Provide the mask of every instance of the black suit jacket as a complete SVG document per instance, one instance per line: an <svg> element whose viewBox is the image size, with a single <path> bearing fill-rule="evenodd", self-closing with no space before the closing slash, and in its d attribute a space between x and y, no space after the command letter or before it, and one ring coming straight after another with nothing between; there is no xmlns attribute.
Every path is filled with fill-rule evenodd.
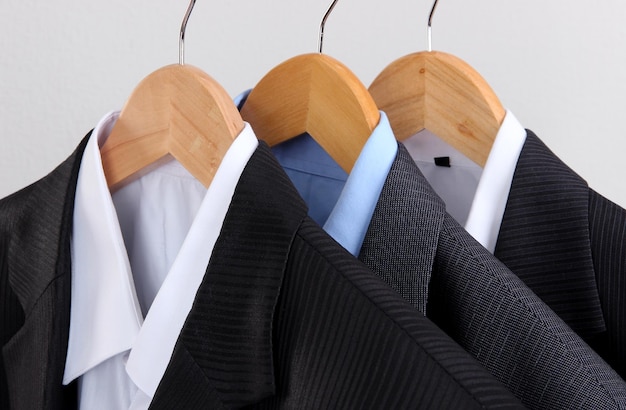
<svg viewBox="0 0 626 410"><path fill-rule="evenodd" d="M307 208L264 144L254 153L241 176L203 280L152 403L151 409L218 409L248 406L256 408L448 408L521 407L518 401L478 363L431 322L415 313L412 307L325 234L307 215ZM0 365L0 407L25 410L76 408L76 390L61 386L68 340L71 266L70 239L76 179L86 139L74 154L48 176L0 202L0 306L2 354Z"/></svg>
<svg viewBox="0 0 626 410"><path fill-rule="evenodd" d="M416 308L426 312L428 316L482 363L529 407L549 409L568 408L626 408L626 383L516 276L477 242L445 210L445 205L429 185L404 147L400 144L398 153L385 182L362 247L359 258L413 304Z"/></svg>
<svg viewBox="0 0 626 410"><path fill-rule="evenodd" d="M626 376L626 211L589 188L585 181L555 156L532 132L527 130L527 137L517 164L495 251L495 255L512 270L624 377Z"/></svg>

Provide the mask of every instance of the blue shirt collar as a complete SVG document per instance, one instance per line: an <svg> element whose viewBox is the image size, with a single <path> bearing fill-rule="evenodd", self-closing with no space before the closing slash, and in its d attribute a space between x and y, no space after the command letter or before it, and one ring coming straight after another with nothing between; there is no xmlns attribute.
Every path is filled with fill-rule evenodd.
<svg viewBox="0 0 626 410"><path fill-rule="evenodd" d="M324 226L325 231L353 255L358 256L363 241L384 184L397 153L398 146L385 112L381 112L380 120L361 152L329 217Z"/></svg>

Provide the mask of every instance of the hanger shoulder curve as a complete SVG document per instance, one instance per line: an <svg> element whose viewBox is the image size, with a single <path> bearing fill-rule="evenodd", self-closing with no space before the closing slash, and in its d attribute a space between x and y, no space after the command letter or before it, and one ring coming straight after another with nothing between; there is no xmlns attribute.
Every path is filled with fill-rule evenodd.
<svg viewBox="0 0 626 410"><path fill-rule="evenodd" d="M380 109L387 114L396 136L399 140L403 140L424 129L429 130L456 148L479 165L483 167L506 112L495 93L481 75L464 61L450 54L441 52L418 52L403 57L393 62L382 71L369 87L369 91Z"/></svg>
<svg viewBox="0 0 626 410"><path fill-rule="evenodd" d="M175 158L204 185L208 187L224 155L232 142L243 128L243 121L232 101L221 85L201 70L189 65L172 64L155 71L142 80L130 96L109 136L101 148L101 157L106 178L110 189L119 186L130 176L168 154Z"/></svg>
<svg viewBox="0 0 626 410"><path fill-rule="evenodd" d="M324 54L312 53L294 57L277 66L264 76L251 92L241 111L242 117L251 124L258 138L273 146L307 131L346 172L350 172L364 145L379 121L380 114L376 105L366 88L348 68L338 61Z"/></svg>

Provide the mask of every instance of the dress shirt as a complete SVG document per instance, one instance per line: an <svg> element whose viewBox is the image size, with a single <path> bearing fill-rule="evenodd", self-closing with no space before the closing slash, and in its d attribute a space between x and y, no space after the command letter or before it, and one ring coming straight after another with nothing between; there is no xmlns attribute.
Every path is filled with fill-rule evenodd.
<svg viewBox="0 0 626 410"><path fill-rule="evenodd" d="M204 275L214 244L217 239L239 177L258 144L256 137L248 124L233 142L219 167L209 188L203 186L180 163L168 156L111 195L103 172L99 149L107 138L120 113L115 112L105 116L93 131L81 162L77 184L71 248L72 265L70 331L63 384L68 384L78 378L80 409L147 409L169 362L175 344Z"/></svg>

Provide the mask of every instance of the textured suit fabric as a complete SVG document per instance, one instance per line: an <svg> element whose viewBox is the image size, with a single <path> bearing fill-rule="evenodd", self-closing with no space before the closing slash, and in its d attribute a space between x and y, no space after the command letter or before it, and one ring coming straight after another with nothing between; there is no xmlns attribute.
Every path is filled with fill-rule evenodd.
<svg viewBox="0 0 626 410"><path fill-rule="evenodd" d="M527 138L517 164L495 251L495 255L515 273L606 360L622 377L626 375L626 211L589 188L586 182L555 156L531 131L527 131Z"/></svg>
<svg viewBox="0 0 626 410"><path fill-rule="evenodd" d="M521 408L519 401L479 363L427 319L414 313L414 309L363 265L324 233L308 216L305 205L267 147L261 144L247 165L238 184L206 272L151 406L155 409L235 408L247 406L254 408ZM2 345L2 409L67 409L76 408L76 389L61 385L68 340L70 288L70 238L76 178L85 141L73 155L48 176L0 202L0 308Z"/></svg>
<svg viewBox="0 0 626 410"><path fill-rule="evenodd" d="M445 212L445 205L431 189L404 147L400 145L398 155L392 167L376 208L359 257L384 279L393 278L389 283L400 292L403 283L409 280L408 271L418 275L426 270L432 271L428 292L427 315L482 363L530 408L626 408L626 383L518 278L499 261L472 238L456 221ZM422 250L418 245L423 241L413 235L429 235L436 238L436 251L429 253L431 259L406 257ZM413 209L405 206L413 202L422 206ZM422 283L424 278L415 277L416 283ZM413 228L421 223L422 229Z"/></svg>
<svg viewBox="0 0 626 410"><path fill-rule="evenodd" d="M13 408L54 409L70 408L76 393L74 385L63 387L62 383L69 328L69 320L70 260L69 236L71 231L73 201L81 156L87 141L87 136L73 155L45 178L0 201L0 288L0 294L4 296L0 301L3 367L0 372L0 404L3 409ZM9 405L12 397L27 397L28 406ZM67 243L68 247L59 247L59 243Z"/></svg>
<svg viewBox="0 0 626 410"><path fill-rule="evenodd" d="M438 248L438 234L441 230L446 210L441 200L423 177L414 177L414 167L404 167L404 146L400 146L397 157L393 163L378 200L359 254L360 259L417 309L425 315L428 298L429 286L432 270L432 264Z"/></svg>

